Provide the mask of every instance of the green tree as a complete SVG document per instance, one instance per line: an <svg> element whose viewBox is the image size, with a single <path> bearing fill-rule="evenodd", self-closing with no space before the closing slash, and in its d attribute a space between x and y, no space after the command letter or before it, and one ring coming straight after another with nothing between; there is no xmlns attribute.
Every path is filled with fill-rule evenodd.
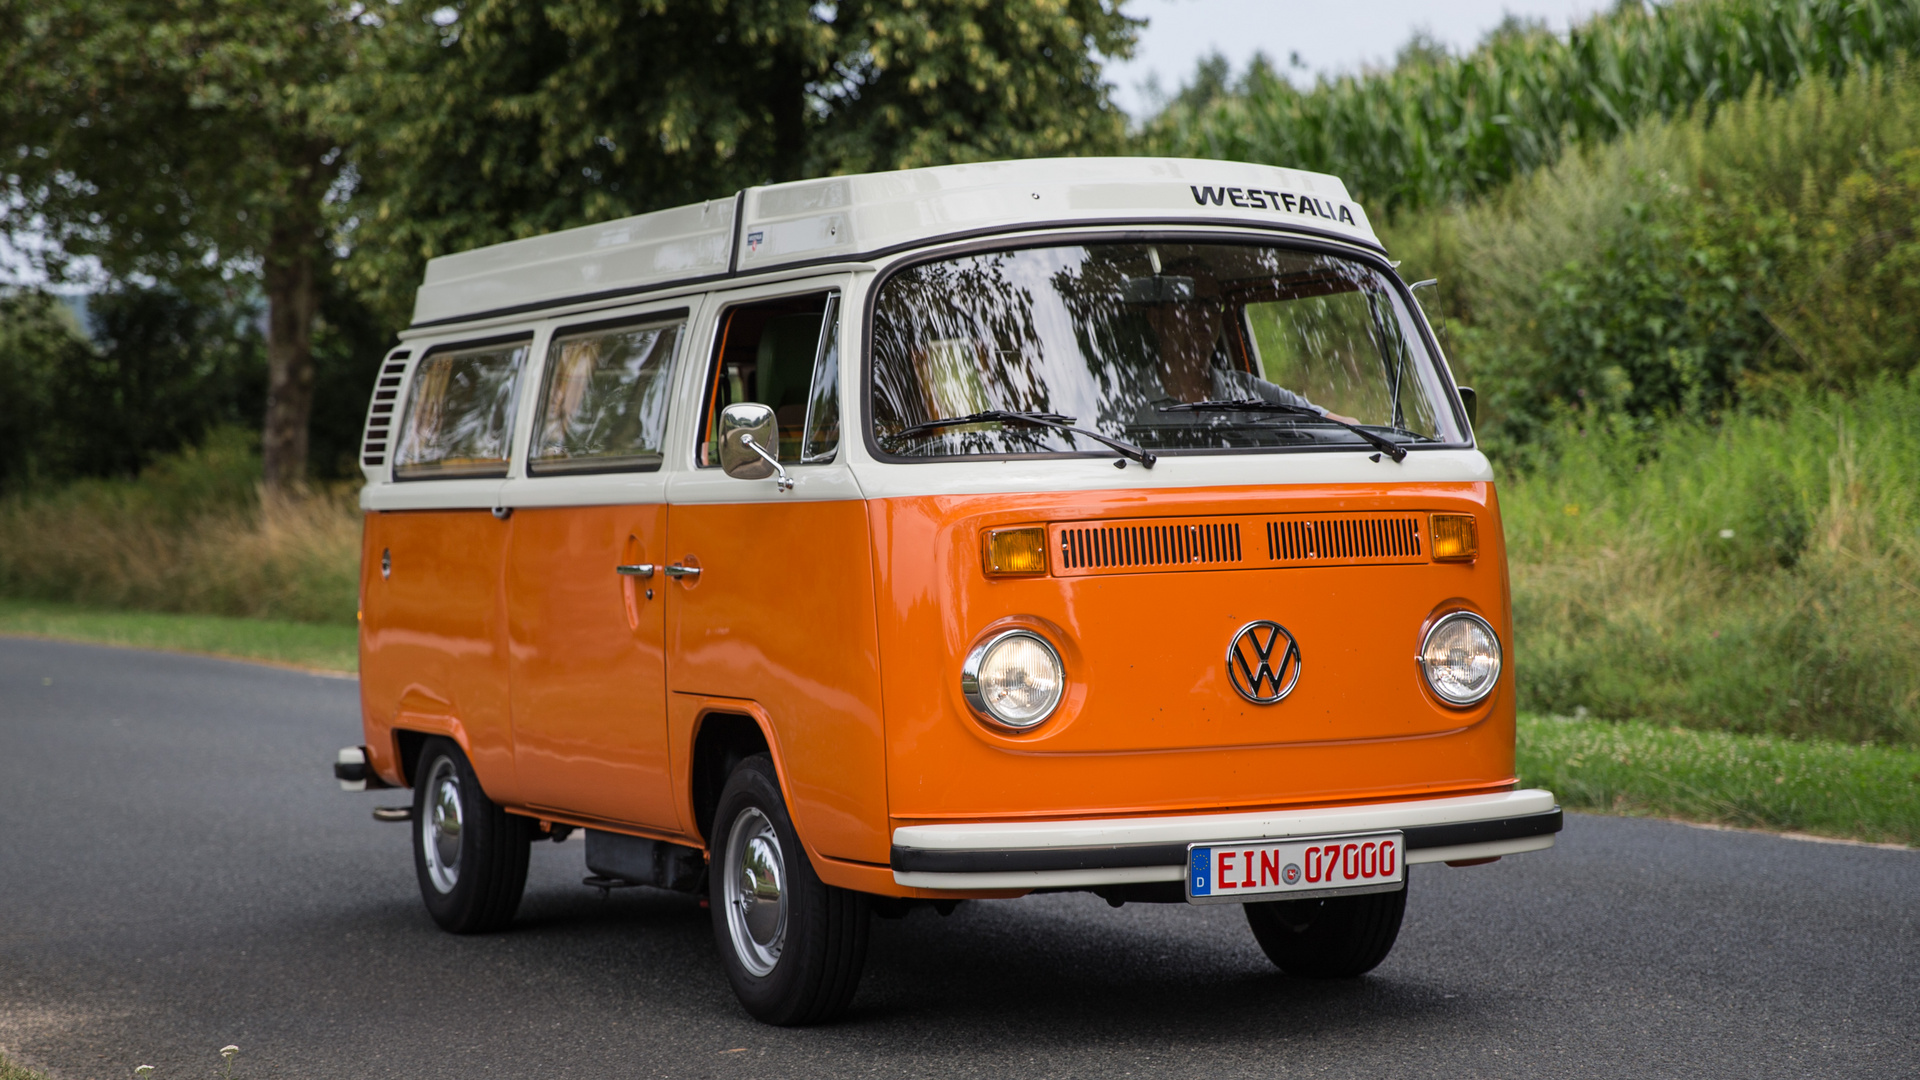
<svg viewBox="0 0 1920 1080"><path fill-rule="evenodd" d="M262 444L266 483L275 489L297 484L305 477L314 380L311 336L330 257L327 199L347 161L322 92L345 67L368 23L358 8L315 0L0 0L0 173L6 209L0 227L16 238L32 236L53 240L52 273L61 274L75 257L91 256L113 277L151 277L191 294L197 282L238 275L257 277L268 301L268 382Z"/></svg>
<svg viewBox="0 0 1920 1080"><path fill-rule="evenodd" d="M965 161L1114 150L1122 146L1125 122L1109 102L1100 59L1129 55L1137 23L1120 13L1118 0L557 0L537 5L501 0L402 0L334 93L337 113L355 117L357 187L350 202L355 286L400 318L425 258L494 242L725 195L745 186L829 174Z"/></svg>
<svg viewBox="0 0 1920 1080"><path fill-rule="evenodd" d="M63 368L88 364L92 351L73 316L54 296L41 291L10 290L0 293L0 484L11 486L33 478L47 469L44 438L46 419L53 405L55 375Z"/></svg>
<svg viewBox="0 0 1920 1080"><path fill-rule="evenodd" d="M215 428L239 426L258 414L263 395L256 307L197 302L164 287L144 288L123 284L90 297L89 314L93 347L66 359L51 373L49 409L41 419L39 444L50 476L134 476L159 458L199 443Z"/></svg>
<svg viewBox="0 0 1920 1080"><path fill-rule="evenodd" d="M216 429L237 427L259 416L264 393L257 306L247 302L214 303L185 297L163 286L147 288L122 282L87 299L87 335L68 306L42 290L10 290L0 294L0 489L86 477L135 476L158 459L199 443Z"/></svg>

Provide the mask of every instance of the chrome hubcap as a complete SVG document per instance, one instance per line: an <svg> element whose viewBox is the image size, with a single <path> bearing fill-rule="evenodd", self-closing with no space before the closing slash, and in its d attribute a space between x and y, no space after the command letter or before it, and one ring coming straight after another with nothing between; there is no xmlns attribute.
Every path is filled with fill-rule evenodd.
<svg viewBox="0 0 1920 1080"><path fill-rule="evenodd" d="M421 825L429 878L440 893L450 893L458 883L463 817L458 773L452 760L442 757L437 760L427 782L427 806Z"/></svg>
<svg viewBox="0 0 1920 1080"><path fill-rule="evenodd" d="M787 921L783 855L779 838L770 819L759 809L750 807L738 814L728 834L722 880L729 935L736 955L744 967L757 978L770 974L780 957Z"/></svg>

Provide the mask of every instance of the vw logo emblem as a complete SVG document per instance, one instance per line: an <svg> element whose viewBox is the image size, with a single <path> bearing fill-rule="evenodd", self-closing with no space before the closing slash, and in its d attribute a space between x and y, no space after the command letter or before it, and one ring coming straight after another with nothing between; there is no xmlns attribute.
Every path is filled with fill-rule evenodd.
<svg viewBox="0 0 1920 1080"><path fill-rule="evenodd" d="M1256 704L1268 705L1279 702L1291 693L1301 673L1302 661L1299 647L1292 635L1280 624L1267 620L1257 620L1242 627L1232 639L1226 657L1227 672L1234 689L1245 699Z"/></svg>

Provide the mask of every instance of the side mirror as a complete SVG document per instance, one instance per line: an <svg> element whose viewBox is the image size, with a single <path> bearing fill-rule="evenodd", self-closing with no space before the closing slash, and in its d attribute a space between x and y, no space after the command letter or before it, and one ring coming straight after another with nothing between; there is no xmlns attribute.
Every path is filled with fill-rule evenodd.
<svg viewBox="0 0 1920 1080"><path fill-rule="evenodd" d="M763 403L739 402L727 406L721 414L719 435L721 467L728 476L741 479L761 479L777 476L776 483L782 491L791 490L793 484L777 458L778 439L776 417L773 409Z"/></svg>
<svg viewBox="0 0 1920 1080"><path fill-rule="evenodd" d="M1460 385L1457 389L1470 426L1477 427L1477 394L1473 388Z"/></svg>

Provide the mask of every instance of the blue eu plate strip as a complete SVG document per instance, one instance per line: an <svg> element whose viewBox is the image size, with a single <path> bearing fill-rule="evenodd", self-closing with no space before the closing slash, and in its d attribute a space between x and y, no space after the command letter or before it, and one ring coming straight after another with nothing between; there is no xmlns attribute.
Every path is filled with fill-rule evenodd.
<svg viewBox="0 0 1920 1080"><path fill-rule="evenodd" d="M1205 896L1211 893L1210 869L1211 865L1211 848L1195 847L1190 850L1190 896Z"/></svg>

